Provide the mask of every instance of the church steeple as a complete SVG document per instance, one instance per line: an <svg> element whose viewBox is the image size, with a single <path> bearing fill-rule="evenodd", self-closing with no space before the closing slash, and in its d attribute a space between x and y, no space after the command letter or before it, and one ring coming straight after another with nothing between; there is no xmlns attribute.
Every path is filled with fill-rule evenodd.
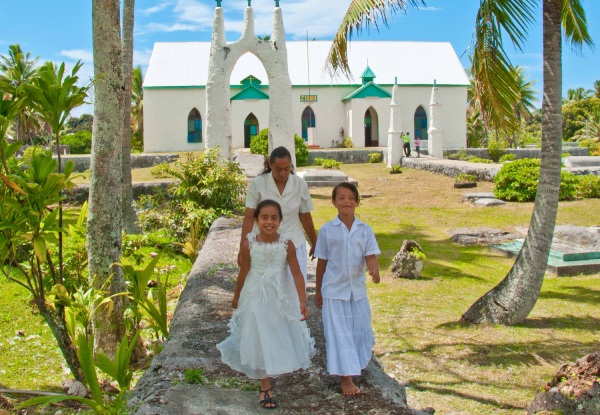
<svg viewBox="0 0 600 415"><path fill-rule="evenodd" d="M360 76L362 79L362 84L365 85L368 83L373 81L376 76L369 66L367 65L366 69L363 72Z"/></svg>

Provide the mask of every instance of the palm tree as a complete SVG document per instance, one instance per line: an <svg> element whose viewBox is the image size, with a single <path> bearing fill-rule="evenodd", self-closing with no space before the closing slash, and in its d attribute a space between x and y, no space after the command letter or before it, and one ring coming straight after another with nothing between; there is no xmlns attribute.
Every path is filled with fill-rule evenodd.
<svg viewBox="0 0 600 415"><path fill-rule="evenodd" d="M568 89L567 94L566 103L574 102L582 100L591 97L594 92L593 90L589 89L587 90L581 87L580 87L576 89Z"/></svg>
<svg viewBox="0 0 600 415"><path fill-rule="evenodd" d="M88 262L90 281L96 289L104 291L110 296L126 291L125 281L121 268L115 264L119 262L122 253L121 188L122 139L123 113L122 109L124 89L122 69L123 64L120 28L120 0L92 0L92 21L94 72L96 77L101 77L101 82L95 83L95 97L93 135L91 158L90 179L89 211L87 224ZM95 348L113 357L117 344L125 335L125 326L123 318L124 300L120 295L114 298L114 311L109 314L107 310L94 316L93 326L95 333Z"/></svg>
<svg viewBox="0 0 600 415"><path fill-rule="evenodd" d="M125 92L123 96L122 154L122 173L123 177L122 188L122 224L125 232L131 234L137 234L141 233L141 228L137 225L138 219L133 204L133 197L131 167L131 109L132 93L133 49L134 13L135 0L124 0L123 4L122 45L123 69L123 79Z"/></svg>
<svg viewBox="0 0 600 415"><path fill-rule="evenodd" d="M519 129L513 131L512 138L515 148L517 147L518 139L518 131L520 130L524 116L526 118L530 117L532 112L535 108L534 102L537 102L536 92L533 88L535 82L534 80L530 80L523 67L516 66L514 69L518 95L518 100L513 105L515 116L519 124Z"/></svg>
<svg viewBox="0 0 600 415"><path fill-rule="evenodd" d="M143 134L143 76L141 67L139 66L133 69L132 84L131 113L131 129L133 134L139 133Z"/></svg>
<svg viewBox="0 0 600 415"><path fill-rule="evenodd" d="M10 81L6 86L5 91L13 96L19 96L23 93L19 86L31 81L32 78L36 76L38 57L32 58L30 52L24 53L19 44L14 44L9 46L8 56L0 55L0 72ZM14 120L15 124L15 139L24 141L27 137L32 138L28 131L37 127L39 128L39 124L31 112L29 107L26 105L19 111Z"/></svg>
<svg viewBox="0 0 600 415"><path fill-rule="evenodd" d="M561 23L566 37L574 48L580 48L584 44L593 45L588 32L585 13L580 0L543 0L544 84L542 150L539 186L528 234L513 267L501 283L478 300L463 316L463 320L476 323L487 322L502 324L517 324L525 319L537 301L544 276L556 219L560 179L562 140L561 134L562 126L561 103L562 67L561 54L562 50ZM472 71L477 83L480 99L496 126L508 124L500 116L509 118L508 126L514 122L514 112L511 104L517 101L516 88L507 85L514 85L513 69L502 45L501 33L505 33L519 49L526 38L526 28L533 18L533 12L537 2L530 0L481 0L476 22ZM347 34L364 24L374 23L373 18L376 12L385 16L386 7L404 11L406 4L400 0L353 0L334 39L327 62L331 74L339 71L349 73L346 50Z"/></svg>
<svg viewBox="0 0 600 415"><path fill-rule="evenodd" d="M594 95L596 98L600 98L600 80L596 80L594 83Z"/></svg>

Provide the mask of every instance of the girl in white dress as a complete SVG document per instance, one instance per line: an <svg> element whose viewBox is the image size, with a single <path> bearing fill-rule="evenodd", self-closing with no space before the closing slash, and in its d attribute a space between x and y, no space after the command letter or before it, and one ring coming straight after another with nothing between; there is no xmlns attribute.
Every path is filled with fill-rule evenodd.
<svg viewBox="0 0 600 415"><path fill-rule="evenodd" d="M314 343L305 321L308 316L304 281L296 255L296 249L292 241L287 237L277 232L283 216L281 206L273 200L264 200L259 203L254 212L254 217L259 233L249 233L241 248L241 264L232 304L234 312L229 324L230 334L225 340L217 345L224 363L254 379L261 379L260 404L263 408L274 409L278 406L272 395L269 377L273 377L300 369L308 368L315 353ZM288 263L293 279L287 274Z"/></svg>
<svg viewBox="0 0 600 415"><path fill-rule="evenodd" d="M343 182L333 187L332 202L338 211L337 217L323 225L319 231L315 252L317 259L315 304L322 312L326 345L327 369L330 374L340 376L343 395L358 395L360 391L353 382L352 376L360 375L371 359L374 336L371 326L371 309L368 301L365 272L367 268L373 282L378 284L380 277L376 255L380 253L374 234L370 226L355 217L355 210L359 204L359 194L356 186L348 182Z"/></svg>

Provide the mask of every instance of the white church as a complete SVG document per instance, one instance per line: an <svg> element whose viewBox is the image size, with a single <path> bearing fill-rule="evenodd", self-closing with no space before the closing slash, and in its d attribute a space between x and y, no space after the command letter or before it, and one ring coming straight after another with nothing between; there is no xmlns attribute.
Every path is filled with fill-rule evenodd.
<svg viewBox="0 0 600 415"><path fill-rule="evenodd" d="M209 139L210 131L219 131L221 123L228 123L229 148L249 147L250 140L264 128L278 129L277 113L291 114L291 126L283 132L302 136L310 146L324 148L336 147L346 136L351 137L354 147L387 147L392 88L397 81L399 119L393 122L411 136L427 140L432 118L430 103L435 83L438 113L435 120L437 129L443 132L443 148L466 147L466 106L469 81L457 55L449 42L370 41L352 41L348 46L349 63L354 79L332 78L323 69L331 45L330 41L283 41L283 27L278 29L275 18L272 40L266 41L255 38L250 6L246 11L245 29L242 38L251 52L241 53L230 70L222 67L209 68L211 60L211 42L183 42L155 43L144 82L144 148L146 152L180 152L201 150L219 140ZM291 86L291 103L275 99L275 91L270 89L269 83L279 82L259 59L260 54L252 52L252 46L287 49L287 69ZM212 108L212 121L208 120L207 90L210 86L211 71L226 79L229 72L229 88L219 90L226 96L220 108ZM213 38L221 36L221 49L227 58L228 44L224 40L224 30L213 30Z"/></svg>

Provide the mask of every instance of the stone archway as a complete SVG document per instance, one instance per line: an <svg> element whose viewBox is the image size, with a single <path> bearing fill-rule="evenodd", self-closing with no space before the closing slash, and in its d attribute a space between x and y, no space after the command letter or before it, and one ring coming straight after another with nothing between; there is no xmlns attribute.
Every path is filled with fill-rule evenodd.
<svg viewBox="0 0 600 415"><path fill-rule="evenodd" d="M286 42L281 9L277 1L274 11L272 35L268 42L255 37L253 10L249 5L245 10L243 31L240 39L232 43L226 43L223 12L219 1L215 10L209 68L209 77L206 84L206 97L207 103L205 147L212 148L219 146L225 159L231 159L231 145L232 139L230 93L229 82L232 70L240 57L247 52L254 54L262 63L267 73L269 86L269 152L275 147L284 146L290 150L295 164L295 156L292 126L292 115L291 84L288 71Z"/></svg>

